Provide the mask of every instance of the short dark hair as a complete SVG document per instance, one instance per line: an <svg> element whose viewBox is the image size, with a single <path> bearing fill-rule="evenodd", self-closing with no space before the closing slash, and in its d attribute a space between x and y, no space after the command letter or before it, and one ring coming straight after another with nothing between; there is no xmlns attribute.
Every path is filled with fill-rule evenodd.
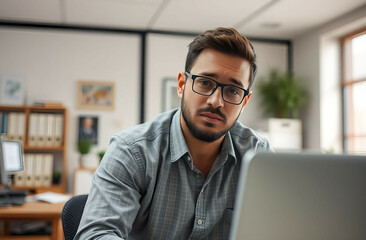
<svg viewBox="0 0 366 240"><path fill-rule="evenodd" d="M252 86L256 73L257 68L255 63L256 59L256 55L253 46L247 38L232 28L226 28L220 27L213 30L209 30L204 32L196 37L188 46L189 48L188 53L186 58L185 71L190 72L196 60L201 52L206 49L212 49L228 54L241 57L249 61L251 68L248 90Z"/></svg>

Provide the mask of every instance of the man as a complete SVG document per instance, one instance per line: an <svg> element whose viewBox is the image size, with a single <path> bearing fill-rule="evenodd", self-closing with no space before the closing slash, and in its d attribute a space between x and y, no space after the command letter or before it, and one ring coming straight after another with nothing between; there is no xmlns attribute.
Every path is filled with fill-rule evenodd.
<svg viewBox="0 0 366 240"><path fill-rule="evenodd" d="M236 121L251 97L249 89L253 83L256 70L254 49L248 40L234 29L218 28L199 35L189 46L185 71L178 74L178 95L181 99L181 109L169 111L158 116L150 122L126 130L114 136L101 164L93 177L93 183L84 212L76 239L218 239L227 239L230 229L231 218L235 200L237 184L242 158L249 149L262 150L270 150L268 142L259 136L252 130Z"/></svg>

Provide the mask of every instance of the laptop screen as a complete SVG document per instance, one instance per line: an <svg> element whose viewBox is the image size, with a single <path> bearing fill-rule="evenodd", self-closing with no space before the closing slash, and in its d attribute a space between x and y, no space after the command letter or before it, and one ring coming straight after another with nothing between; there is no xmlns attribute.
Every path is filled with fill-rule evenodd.
<svg viewBox="0 0 366 240"><path fill-rule="evenodd" d="M357 240L366 239L366 156L332 155L296 153L269 153L250 153L245 156L238 185L237 196L230 239L235 240L241 239L250 240L269 239L273 240L300 239L320 240L325 239L352 239Z"/></svg>

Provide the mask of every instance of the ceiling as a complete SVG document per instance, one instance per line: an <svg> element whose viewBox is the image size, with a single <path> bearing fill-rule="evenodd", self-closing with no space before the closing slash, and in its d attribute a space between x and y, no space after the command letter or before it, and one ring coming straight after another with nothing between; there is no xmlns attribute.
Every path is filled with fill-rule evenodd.
<svg viewBox="0 0 366 240"><path fill-rule="evenodd" d="M75 25L142 30L158 30L180 32L190 32L195 33L220 26L236 28L240 32L248 36L255 37L286 39L291 39L311 29L323 24L360 7L366 5L366 0L0 0L0 21L12 21Z"/></svg>

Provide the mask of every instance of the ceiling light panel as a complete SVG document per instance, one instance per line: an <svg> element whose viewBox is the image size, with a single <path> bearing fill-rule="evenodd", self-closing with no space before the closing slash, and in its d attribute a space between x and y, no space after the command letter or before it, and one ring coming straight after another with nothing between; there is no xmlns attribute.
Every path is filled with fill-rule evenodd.
<svg viewBox="0 0 366 240"><path fill-rule="evenodd" d="M248 32L252 35L257 37L270 36L274 38L292 38L310 29L325 23L354 9L365 4L365 0L309 0L305 1L301 0L281 0L252 19L238 29L241 32ZM270 29L262 26L263 24L274 22L281 25L277 28Z"/></svg>
<svg viewBox="0 0 366 240"><path fill-rule="evenodd" d="M145 0L138 0L134 1L128 0L66 0L65 6L66 12L65 18L67 23L74 24L80 24L98 26L133 28L141 29L145 27L158 8L162 0L153 0L149 1Z"/></svg>
<svg viewBox="0 0 366 240"><path fill-rule="evenodd" d="M257 0L255 1L249 0L186 0L174 0L170 1L152 26L153 29L161 29L165 30L199 32L209 29L215 28L220 26L231 27L238 23L244 18L254 12L263 5L266 4L272 0Z"/></svg>
<svg viewBox="0 0 366 240"><path fill-rule="evenodd" d="M60 0L0 0L0 19L10 20L14 21L49 22L55 23L56 22L60 22L61 18L60 5Z"/></svg>

